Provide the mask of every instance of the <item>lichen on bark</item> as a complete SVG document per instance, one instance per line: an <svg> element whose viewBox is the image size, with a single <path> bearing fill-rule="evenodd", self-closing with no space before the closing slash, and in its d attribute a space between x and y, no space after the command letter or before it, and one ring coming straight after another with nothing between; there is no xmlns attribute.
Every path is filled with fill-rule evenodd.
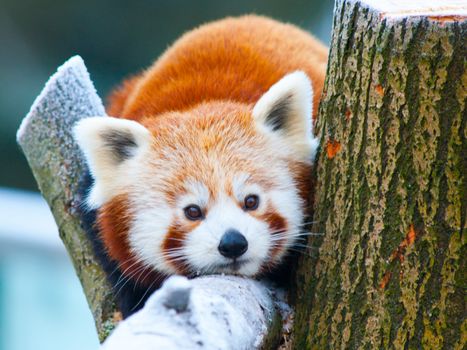
<svg viewBox="0 0 467 350"><path fill-rule="evenodd" d="M327 75L320 108L317 128L321 139L321 148L315 172L316 181L315 210L313 232L325 232L324 238L310 238L311 254L302 257L297 278L296 315L293 345L298 349L353 349L394 348L399 349L436 348L465 348L467 334L465 317L466 253L465 237L466 195L466 118L465 103L467 95L466 45L467 23L461 16L447 22L425 16L411 16L388 18L356 0L336 2L333 33Z"/></svg>

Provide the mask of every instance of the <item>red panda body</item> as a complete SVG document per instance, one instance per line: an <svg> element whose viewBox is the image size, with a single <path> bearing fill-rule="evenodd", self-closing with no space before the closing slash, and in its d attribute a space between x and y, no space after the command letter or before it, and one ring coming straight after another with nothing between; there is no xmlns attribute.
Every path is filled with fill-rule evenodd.
<svg viewBox="0 0 467 350"><path fill-rule="evenodd" d="M165 112L186 110L202 102L225 100L248 104L253 104L275 83L285 75L298 70L304 71L311 80L314 92L313 111L316 113L324 82L328 51L324 45L309 34L292 25L257 16L246 16L238 18L230 18L204 25L184 35L171 47L145 72L128 81L111 96L107 114L135 120L141 120L146 117L152 118Z"/></svg>
<svg viewBox="0 0 467 350"><path fill-rule="evenodd" d="M312 118L316 113L324 81L327 53L326 47L307 33L293 26L257 16L246 16L238 18L230 18L204 25L184 35L147 70L126 82L111 95L107 113L117 118L89 118L80 123L75 131L76 138L84 152L95 181L88 204L97 210L97 225L100 237L111 260L115 262L124 278L132 279L135 284L149 288L160 283L162 277L175 273L189 275L224 272L255 276L276 266L299 235L311 187L307 179L316 145L312 132Z"/></svg>

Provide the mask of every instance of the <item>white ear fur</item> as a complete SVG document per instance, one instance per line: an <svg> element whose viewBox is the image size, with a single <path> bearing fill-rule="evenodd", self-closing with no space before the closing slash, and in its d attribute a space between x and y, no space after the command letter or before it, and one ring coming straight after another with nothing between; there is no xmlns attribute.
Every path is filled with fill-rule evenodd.
<svg viewBox="0 0 467 350"><path fill-rule="evenodd" d="M311 83L307 75L301 71L297 71L286 75L269 89L258 101L254 107L253 111L253 115L259 125L264 125L274 132L281 134L296 152L298 156L308 160L313 160L319 143L317 138L314 137L313 132L312 114L313 96Z"/></svg>
<svg viewBox="0 0 467 350"><path fill-rule="evenodd" d="M95 182L88 198L88 202L89 206L95 208L100 206L117 194L124 184L126 176L122 172L125 168L122 164L136 156L136 155L149 147L151 139L151 134L145 127L134 121L109 117L91 117L80 120L75 126L73 130L75 139L83 152Z"/></svg>

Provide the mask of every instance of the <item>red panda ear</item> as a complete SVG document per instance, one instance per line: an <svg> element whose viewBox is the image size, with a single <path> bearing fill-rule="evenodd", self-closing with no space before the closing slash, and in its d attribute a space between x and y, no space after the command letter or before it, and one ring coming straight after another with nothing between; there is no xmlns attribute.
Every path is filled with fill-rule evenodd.
<svg viewBox="0 0 467 350"><path fill-rule="evenodd" d="M279 134L286 139L286 140L298 155L306 160L313 159L318 145L318 141L313 135L312 110L313 95L311 83L307 75L301 71L297 71L286 75L269 89L258 101L254 107L253 111L253 115L257 123L266 127L270 130Z"/></svg>
<svg viewBox="0 0 467 350"><path fill-rule="evenodd" d="M127 166L120 166L135 157L141 152L149 147L151 140L151 134L145 127L134 121L109 117L91 117L80 120L74 127L74 137L83 152L95 181L93 188L88 199L89 204L93 207L97 207L103 204L117 194L125 186L122 182L126 177L123 172Z"/></svg>

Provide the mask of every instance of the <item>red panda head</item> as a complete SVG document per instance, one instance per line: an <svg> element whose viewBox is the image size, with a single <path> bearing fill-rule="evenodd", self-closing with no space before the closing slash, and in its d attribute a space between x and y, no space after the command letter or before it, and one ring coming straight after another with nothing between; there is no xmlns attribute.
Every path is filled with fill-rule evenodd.
<svg viewBox="0 0 467 350"><path fill-rule="evenodd" d="M312 132L312 96L311 85L305 73L296 72L286 76L270 88L253 106L229 101L210 101L185 111L167 113L137 121L107 117L83 118L75 128L75 137L84 153L95 181L88 199L88 206L99 209L98 223L103 240L111 257L118 261L123 272L135 276L140 271L155 271L165 274L185 274L230 273L252 276L278 264L299 236L305 210L304 206L308 183L307 176L317 144Z"/></svg>

